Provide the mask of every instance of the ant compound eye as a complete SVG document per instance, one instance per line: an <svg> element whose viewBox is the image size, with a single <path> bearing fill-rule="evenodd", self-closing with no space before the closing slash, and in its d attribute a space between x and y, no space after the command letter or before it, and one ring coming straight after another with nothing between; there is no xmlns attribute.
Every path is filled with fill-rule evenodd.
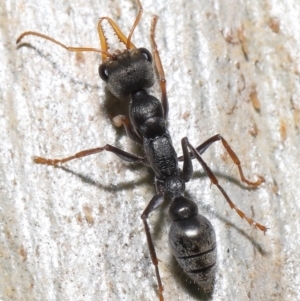
<svg viewBox="0 0 300 301"><path fill-rule="evenodd" d="M101 64L99 67L98 71L99 73L100 78L104 81L107 82L108 80L109 74L108 76L108 71L106 65L107 64Z"/></svg>
<svg viewBox="0 0 300 301"><path fill-rule="evenodd" d="M143 57L150 62L152 62L152 56L150 52L145 48L139 48L140 51Z"/></svg>

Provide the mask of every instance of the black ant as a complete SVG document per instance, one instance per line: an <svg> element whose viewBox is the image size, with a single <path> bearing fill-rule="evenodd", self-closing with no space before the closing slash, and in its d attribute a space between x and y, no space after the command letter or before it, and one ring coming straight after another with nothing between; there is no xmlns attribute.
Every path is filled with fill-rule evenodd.
<svg viewBox="0 0 300 301"><path fill-rule="evenodd" d="M169 233L169 242L173 254L187 275L201 287L204 291L209 292L213 288L217 257L215 232L209 220L198 213L198 208L196 203L184 196L185 190L185 183L189 181L193 174L192 159L197 159L212 183L216 185L230 206L234 210L251 225L264 232L268 229L244 214L231 200L219 183L215 175L204 161L201 156L209 146L220 140L239 171L241 181L257 188L265 179L260 176L257 181L251 182L244 177L240 161L225 139L220 135L213 136L195 148L185 136L181 141L183 156L178 157L173 147L171 138L166 126L169 107L167 97L165 75L155 40L155 30L158 16L154 16L150 31L150 35L153 51L153 59L149 51L144 48L136 48L131 41L133 33L141 18L142 12L141 0L137 0L139 8L138 14L127 38L113 20L107 17L100 18L98 25L98 31L102 49L69 47L52 38L36 32L24 32L17 40L18 44L25 36L32 35L46 39L70 51L78 52L87 51L98 52L102 54L102 63L99 67L99 75L106 83L110 91L119 99L130 95L129 117L118 115L113 119L116 126L124 126L128 136L143 147L144 156L137 156L108 144L102 147L85 150L63 159L48 159L40 157L34 157L34 163L56 166L78 158L105 151L112 152L123 160L132 163L140 163L152 168L155 174L155 181L157 194L151 199L141 216L145 229L149 251L155 270L158 285L159 299L163 300L163 287L158 266L158 262L148 223L149 214L161 206L167 194L171 199L171 204L169 208L169 214L172 221ZM126 50L109 53L106 39L102 26L103 20L107 21L121 42L125 44ZM159 75L161 94L161 102L145 90L154 84L154 70L152 64L152 59ZM178 161L183 162L183 169L178 168Z"/></svg>

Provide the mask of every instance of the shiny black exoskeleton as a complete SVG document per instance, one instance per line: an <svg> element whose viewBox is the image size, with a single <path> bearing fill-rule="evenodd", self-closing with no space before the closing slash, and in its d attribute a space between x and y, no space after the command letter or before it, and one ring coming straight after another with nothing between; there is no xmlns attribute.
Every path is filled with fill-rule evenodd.
<svg viewBox="0 0 300 301"><path fill-rule="evenodd" d="M144 224L149 250L156 274L158 284L160 301L164 301L162 284L158 267L158 261L147 221L149 214L160 206L163 202L165 195L169 195L171 199L169 215L172 220L169 233L169 241L171 249L179 264L190 278L196 282L204 291L209 292L213 286L216 267L216 239L214 230L210 222L203 216L199 214L197 204L185 197L185 183L189 181L193 174L192 158L197 160L211 181L220 191L230 206L234 210L251 225L264 232L268 229L265 226L256 222L239 209L235 205L221 186L214 174L200 156L214 142L221 141L225 149L239 170L241 181L256 188L265 180L261 176L257 181L252 182L245 178L242 170L240 161L225 139L218 134L210 138L196 148L191 145L186 137L181 140L183 156L178 157L173 147L171 138L166 126L168 111L168 104L164 71L160 59L154 37L157 16L154 16L150 34L155 65L160 78L161 96L161 101L147 93L146 89L154 85L154 72L152 64L152 56L146 48L136 48L131 41L132 35L142 15L142 4L137 0L139 12L127 38L111 18L105 17L100 18L98 24L98 32L101 46L101 50L89 47L70 47L46 35L37 32L27 31L21 34L17 40L17 44L26 36L36 36L52 42L69 51L80 52L87 51L98 52L102 54L102 63L99 68L99 75L106 82L108 89L119 99L130 96L129 118L122 115L116 116L114 120L116 126L124 125L129 138L143 146L144 157L134 155L108 144L102 147L85 150L63 159L51 159L40 157L34 157L34 163L56 166L78 158L105 151L111 152L127 162L144 164L152 168L155 174L155 179L157 194L152 198L141 216ZM123 51L110 52L102 25L103 20L107 21L119 39L127 48ZM182 171L178 165L178 161L183 161Z"/></svg>
<svg viewBox="0 0 300 301"><path fill-rule="evenodd" d="M178 157L173 147L171 138L166 126L165 113L161 102L144 89L153 85L152 55L146 50L142 48L129 51L121 52L99 66L99 74L106 83L112 93L119 98L131 95L129 111L130 126L124 124L130 137L135 136L134 140L142 144L145 155L143 163L152 168L155 174L157 193L152 199L142 215L148 239L150 253L153 261L156 266L156 258L147 222L148 215L162 204L166 193L173 199L169 209L169 214L172 221L169 234L169 241L172 251L178 262L191 279L198 283L206 292L212 288L216 266L216 242L215 233L211 224L206 218L198 213L198 208L196 204L184 196L185 188L185 182L189 181L193 172L189 146L192 154L196 151L190 146L186 137L182 141L184 167L182 171L178 165ZM126 161L135 162L131 157Z"/></svg>

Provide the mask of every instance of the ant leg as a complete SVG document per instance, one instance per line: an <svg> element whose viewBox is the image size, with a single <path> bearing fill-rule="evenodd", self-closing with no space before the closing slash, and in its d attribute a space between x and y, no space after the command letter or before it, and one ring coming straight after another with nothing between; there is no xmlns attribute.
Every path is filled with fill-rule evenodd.
<svg viewBox="0 0 300 301"><path fill-rule="evenodd" d="M186 143L185 142L183 138L181 141L181 142L183 153L183 168L182 172L183 180L186 182L188 182L191 178L193 174L193 166L191 158L191 154L188 150Z"/></svg>
<svg viewBox="0 0 300 301"><path fill-rule="evenodd" d="M219 140L220 139L216 140L215 141L215 137L219 135L216 135L208 139L196 148L197 151L201 156L211 144ZM184 162L184 155L179 157L178 156L178 161L182 162L183 160ZM195 157L191 151L189 154L191 158L192 159L196 158Z"/></svg>
<svg viewBox="0 0 300 301"><path fill-rule="evenodd" d="M162 301L164 300L163 295L163 287L160 276L158 265L158 261L152 238L147 220L150 213L158 208L163 203L164 199L162 194L156 194L150 201L143 213L142 212L141 218L143 221L146 235L147 239L148 247L152 262L155 267L155 271L158 284L159 300Z"/></svg>
<svg viewBox="0 0 300 301"><path fill-rule="evenodd" d="M249 180L245 178L241 165L241 163L238 157L228 143L221 135L217 134L207 140L196 148L196 152L197 151L199 155L203 154L209 146L213 143L221 140L224 147L236 166L237 166L239 171L240 177L242 182L246 183L248 185L256 187L263 183L265 180L262 176L258 176L258 180L254 182L250 181ZM196 158L195 157L195 156L192 151L192 153L190 153L192 159ZM179 161L183 161L183 156L182 156L178 158Z"/></svg>
<svg viewBox="0 0 300 301"><path fill-rule="evenodd" d="M122 115L118 115L113 118L113 123L116 127L120 127L123 125L126 131L128 137L132 140L140 144L143 144L143 140L142 139L133 129L132 125L130 121L126 116Z"/></svg>
<svg viewBox="0 0 300 301"><path fill-rule="evenodd" d="M166 80L165 76L164 71L157 47L157 45L155 41L155 30L158 18L159 17L155 15L153 18L151 25L150 33L150 37L152 46L153 56L156 68L159 75L161 90L162 95L161 100L164 112L164 116L165 120L167 120L169 108L166 89Z"/></svg>
<svg viewBox="0 0 300 301"><path fill-rule="evenodd" d="M54 166L57 166L72 160L80 158L94 154L104 151L108 151L113 153L123 160L128 162L131 163L141 163L146 164L146 159L142 157L137 156L124 151L108 144L107 144L103 147L85 150L68 157L60 159L49 159L36 156L34 158L34 162L38 164L42 164Z"/></svg>
<svg viewBox="0 0 300 301"><path fill-rule="evenodd" d="M249 224L264 232L264 233L268 230L265 226L260 224L256 222L252 219L250 218L235 205L225 191L219 184L217 179L215 175L202 158L198 152L190 143L186 137L182 139L182 144L184 148L189 148L192 153L201 165L205 172L211 180L212 184L216 185L225 198L231 208L232 209L236 211L241 218L246 220Z"/></svg>

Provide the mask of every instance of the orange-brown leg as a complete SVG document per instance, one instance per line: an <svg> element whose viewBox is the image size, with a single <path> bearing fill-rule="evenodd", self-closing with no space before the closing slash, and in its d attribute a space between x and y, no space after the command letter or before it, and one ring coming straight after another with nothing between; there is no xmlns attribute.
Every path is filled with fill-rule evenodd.
<svg viewBox="0 0 300 301"><path fill-rule="evenodd" d="M159 296L159 300L162 301L164 300L163 293L163 287L160 276L158 265L158 260L151 235L149 226L147 220L150 213L158 208L162 204L164 199L162 194L157 194L152 198L141 216L141 217L143 221L146 235L147 239L148 247L152 262L155 268L156 277L157 279Z"/></svg>
<svg viewBox="0 0 300 301"><path fill-rule="evenodd" d="M113 153L123 160L132 163L146 163L145 158L134 155L124 151L108 144L103 147L85 150L77 153L71 156L60 159L51 159L35 156L34 158L34 162L38 164L43 164L47 165L58 166L62 164L72 160L77 159L104 151L108 151Z"/></svg>
<svg viewBox="0 0 300 301"><path fill-rule="evenodd" d="M239 159L233 150L229 145L228 142L220 135L218 134L210 138L197 147L196 148L197 151L199 155L203 154L209 146L213 143L221 140L224 147L233 161L234 163L238 168L241 180L243 182L250 186L256 187L263 183L265 180L262 176L258 176L258 180L254 182L251 181L246 178L245 177L242 169L240 160ZM196 158L195 157L195 156L192 151L192 153L190 153L192 159ZM179 161L183 161L183 155L178 158Z"/></svg>
<svg viewBox="0 0 300 301"><path fill-rule="evenodd" d="M253 219L249 217L235 205L225 191L218 182L218 180L212 171L205 162L202 158L197 150L190 143L187 138L183 138L182 140L182 144L183 148L189 148L192 154L198 161L201 165L205 172L211 180L212 184L216 185L223 195L231 208L237 212L240 217L244 219L251 225L264 232L264 234L267 230L267 227L254 221Z"/></svg>

